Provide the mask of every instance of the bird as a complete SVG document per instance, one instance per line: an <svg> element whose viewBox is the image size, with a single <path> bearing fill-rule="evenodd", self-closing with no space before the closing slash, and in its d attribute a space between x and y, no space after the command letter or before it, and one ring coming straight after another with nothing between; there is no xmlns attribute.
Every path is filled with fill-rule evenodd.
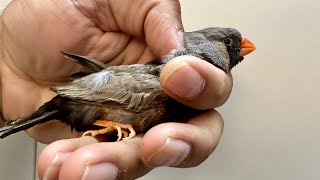
<svg viewBox="0 0 320 180"><path fill-rule="evenodd" d="M239 31L233 28L212 27L195 31L187 32L181 32L179 35L183 47L176 49L159 59L146 64L139 64L112 66L108 66L99 61L88 57L61 51L66 58L76 62L82 66L83 70L74 74L70 75L70 80L62 84L51 87L52 91L56 92L57 95L51 100L42 105L38 110L27 116L8 122L5 126L0 129L0 138L4 138L14 133L25 130L38 124L44 123L56 119L70 126L71 130L95 137L99 135L116 135L113 141L119 141L131 138L140 133L144 133L151 128L158 124L166 122L185 122L203 111L194 109L176 101L170 97L161 89L160 80L160 74L165 64L175 57L185 55L189 55L194 56L206 61L227 73L244 59L244 56L250 53L256 49L255 45L247 39L241 35Z"/></svg>

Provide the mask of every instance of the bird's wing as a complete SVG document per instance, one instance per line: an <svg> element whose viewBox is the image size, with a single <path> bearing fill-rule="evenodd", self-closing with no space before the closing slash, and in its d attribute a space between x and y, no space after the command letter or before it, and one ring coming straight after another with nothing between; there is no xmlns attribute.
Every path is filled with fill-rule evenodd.
<svg viewBox="0 0 320 180"><path fill-rule="evenodd" d="M59 94L64 97L89 102L100 103L103 105L124 106L129 109L134 110L139 110L143 109L144 105L150 105L157 98L164 98L159 96L163 94L160 87L159 77L159 73L161 70L161 66L154 67L149 65L131 65L129 66L121 66L109 67L104 70L75 80L64 85L60 85L52 88Z"/></svg>
<svg viewBox="0 0 320 180"><path fill-rule="evenodd" d="M101 71L106 68L108 67L103 63L99 61L95 60L85 56L82 56L74 54L63 52L61 51L65 57L69 59L74 61L83 66L86 71L86 72L93 73Z"/></svg>
<svg viewBox="0 0 320 180"><path fill-rule="evenodd" d="M128 71L146 73L157 75L159 75L164 65L162 64L156 63L156 61L150 63L145 67L153 67L151 68L144 68L143 69L144 65L138 64L131 65L117 66L108 66L101 62L85 56L82 56L61 51L65 57L80 64L84 69L84 71L81 71L71 75L69 78L73 80L76 79L89 75L89 74L99 72L105 69L116 72L124 72Z"/></svg>

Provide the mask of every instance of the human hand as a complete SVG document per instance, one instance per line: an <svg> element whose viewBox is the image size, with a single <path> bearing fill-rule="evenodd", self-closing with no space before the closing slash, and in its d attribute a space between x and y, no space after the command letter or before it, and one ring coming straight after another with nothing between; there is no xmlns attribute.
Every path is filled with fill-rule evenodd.
<svg viewBox="0 0 320 180"><path fill-rule="evenodd" d="M59 52L60 50L89 56L111 65L138 63L144 63L154 58L166 54L172 49L179 47L179 43L177 33L182 27L180 19L179 3L175 1L110 1L80 1L74 2L59 0L52 1L16 0L9 5L1 16L1 58L2 105L3 114L6 119L15 119L29 114L55 95L48 87L65 80L69 74L78 70L78 66L64 58ZM153 167L164 165L170 166L185 167L195 166L205 160L215 148L220 138L223 125L221 116L215 110L210 110L184 124L178 123L164 123L153 128L143 136L116 143L98 143L95 138L85 137L58 141L48 146L41 155L39 162L39 175L42 179L45 173L49 178L78 179L85 173L87 164L101 164L97 166L90 165L89 171L102 178L104 173L109 172L103 168L121 169L120 174L123 178L134 178L142 176ZM199 109L211 109L220 105L226 100L230 93L232 84L232 79L220 70L212 66L207 66L206 62L190 56L176 58L167 64L160 78L168 80L162 84L164 90L175 99L186 104ZM37 126L27 131L30 136L43 143L49 143L55 140L70 137L79 137L78 133L70 133L70 128L58 122L53 122ZM200 75L192 74L189 66L182 67L179 71L173 73L169 72L179 66L178 62L186 60ZM190 87L198 87L197 96L183 92ZM187 84L181 83L186 77L190 79ZM109 162L115 166L105 166L104 162ZM196 82L205 82L203 87L202 83L197 86ZM198 81L201 76L205 81Z"/></svg>

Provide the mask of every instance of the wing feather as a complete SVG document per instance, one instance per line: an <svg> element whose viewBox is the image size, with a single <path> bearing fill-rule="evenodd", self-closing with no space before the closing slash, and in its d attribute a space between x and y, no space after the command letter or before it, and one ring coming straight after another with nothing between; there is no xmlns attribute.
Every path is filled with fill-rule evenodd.
<svg viewBox="0 0 320 180"><path fill-rule="evenodd" d="M141 111L146 106L152 104L156 98L164 98L166 96L162 91L160 85L160 79L159 74L163 66L139 65L131 65L123 66L117 66L109 67L101 71L72 81L66 84L53 87L53 90L62 96L83 101L94 102L100 103L105 106L125 106L128 110Z"/></svg>

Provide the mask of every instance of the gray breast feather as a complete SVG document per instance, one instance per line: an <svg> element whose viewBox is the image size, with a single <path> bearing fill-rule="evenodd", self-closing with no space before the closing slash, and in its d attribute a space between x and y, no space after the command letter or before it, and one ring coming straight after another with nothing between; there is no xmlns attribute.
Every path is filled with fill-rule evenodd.
<svg viewBox="0 0 320 180"><path fill-rule="evenodd" d="M108 68L100 72L91 74L82 78L77 79L64 85L55 86L53 90L57 92L61 96L84 101L97 102L107 105L113 102L122 104L120 106L126 106L127 109L136 110L141 110L145 105L149 105L159 96L164 95L160 87L159 76L148 72L153 72L154 67L146 65L138 66L131 65L126 67L124 66ZM127 67L131 70L124 71Z"/></svg>

